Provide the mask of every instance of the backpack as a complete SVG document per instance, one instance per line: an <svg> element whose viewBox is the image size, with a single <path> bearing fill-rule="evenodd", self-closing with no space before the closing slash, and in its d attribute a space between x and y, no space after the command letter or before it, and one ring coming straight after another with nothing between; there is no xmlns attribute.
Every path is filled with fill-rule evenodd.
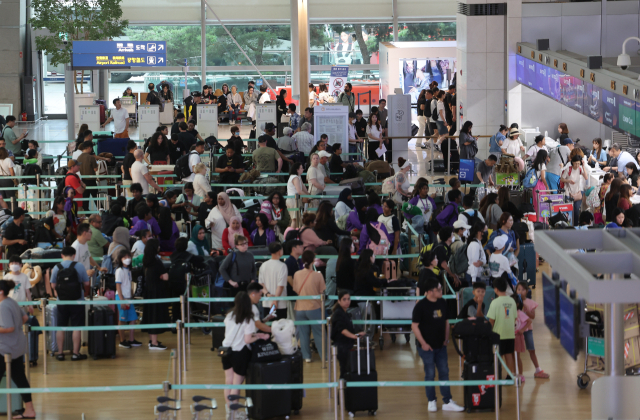
<svg viewBox="0 0 640 420"><path fill-rule="evenodd" d="M224 286L225 279L224 278L220 272L219 270L215 280L214 287L221 288ZM231 264L235 264L236 266L236 271L238 272L239 270L238 265L236 259L236 254L237 253L233 252L231 253L232 257Z"/></svg>
<svg viewBox="0 0 640 420"><path fill-rule="evenodd" d="M75 266L78 262L72 261L68 268L64 268L61 263L56 264L58 271L56 279L56 287L55 289L59 300L79 300L82 296L82 286L78 279L78 275Z"/></svg>
<svg viewBox="0 0 640 420"><path fill-rule="evenodd" d="M120 248L125 246L121 244L120 244L114 248L111 252L106 255L104 255L102 261L101 266L102 268L106 268L107 270L106 274L114 274L115 272L113 266L113 261L112 254L113 254Z"/></svg>
<svg viewBox="0 0 640 420"><path fill-rule="evenodd" d="M189 158L192 154L196 154L199 152L192 151L188 154L184 155L177 159L176 163L174 167L174 173L177 177L179 181L188 177L193 173L189 165Z"/></svg>
<svg viewBox="0 0 640 420"><path fill-rule="evenodd" d="M536 172L536 168L535 167L531 167L526 173L523 182L523 187L526 188L534 188L536 185L538 181L538 176Z"/></svg>
<svg viewBox="0 0 640 420"><path fill-rule="evenodd" d="M465 358L466 363L490 362L493 358L493 345L499 344L500 340L499 334L493 332L493 328L488 319L484 318L468 319L462 320L455 325L452 332L453 338L462 340L462 351L458 348L457 340L452 340L455 348L459 355Z"/></svg>
<svg viewBox="0 0 640 420"><path fill-rule="evenodd" d="M469 262L467 252L468 244L464 244L457 249L455 253L451 256L448 263L450 268L453 273L458 274L465 274L469 266Z"/></svg>
<svg viewBox="0 0 640 420"><path fill-rule="evenodd" d="M24 166L23 172L23 176L28 175L33 177L29 178L23 178L21 183L29 185L37 185L37 179L36 175L42 175L43 172L40 166L36 164L28 164Z"/></svg>
<svg viewBox="0 0 640 420"><path fill-rule="evenodd" d="M380 236L380 240L379 244L375 244L371 239L367 247L367 248L372 250L374 255L388 255L389 246L388 239L385 233L380 228L382 224L381 222L378 222L377 225L371 224L372 227L377 230Z"/></svg>
<svg viewBox="0 0 640 420"><path fill-rule="evenodd" d="M66 182L67 177L72 176L73 176L79 179L77 175L75 174L66 174L65 178L60 181L58 181L58 184L56 190L56 197L59 196L63 195L64 190Z"/></svg>
<svg viewBox="0 0 640 420"><path fill-rule="evenodd" d="M478 220L479 220L478 215L478 210L473 210L474 214L473 216L466 212L460 213L465 216L467 220L467 224L473 227Z"/></svg>
<svg viewBox="0 0 640 420"><path fill-rule="evenodd" d="M601 201L599 197L599 188L595 187L591 187L587 192L586 197L587 197L586 202L587 206L592 209L595 209L600 207L601 203Z"/></svg>
<svg viewBox="0 0 640 420"><path fill-rule="evenodd" d="M385 179L382 184L382 193L384 194L388 194L396 192L395 179L395 175L394 175Z"/></svg>
<svg viewBox="0 0 640 420"><path fill-rule="evenodd" d="M439 116L438 112L437 103L436 105L432 111L431 114L432 121L434 121L434 122L439 120Z"/></svg>

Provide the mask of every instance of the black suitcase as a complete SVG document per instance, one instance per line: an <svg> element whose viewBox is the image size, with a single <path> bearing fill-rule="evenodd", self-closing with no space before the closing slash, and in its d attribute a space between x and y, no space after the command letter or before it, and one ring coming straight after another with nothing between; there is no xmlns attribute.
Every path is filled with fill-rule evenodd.
<svg viewBox="0 0 640 420"><path fill-rule="evenodd" d="M246 390L246 396L252 399L253 406L249 408L249 418L256 420L263 420L283 416L289 416L292 408L292 390L270 390L268 391ZM278 362L264 363L253 363L249 365L246 378L247 384L285 384L290 382L292 367L291 358L284 358Z"/></svg>
<svg viewBox="0 0 640 420"><path fill-rule="evenodd" d="M378 408L378 396L377 387L346 387L345 392L345 407L348 412L350 417L354 416L357 411L368 411L370 415L375 415ZM364 357L365 366L364 370L359 369L362 361L360 358L362 351L355 351L356 357L356 372L347 372L345 375L345 382L360 382L377 381L377 371L370 366L371 357ZM367 337L365 355L369 354L369 338ZM359 338L357 340L357 348L360 349Z"/></svg>
<svg viewBox="0 0 640 420"><path fill-rule="evenodd" d="M433 167L433 171L436 173L443 173L447 170L446 169L445 163L443 159L433 159L432 162Z"/></svg>
<svg viewBox="0 0 640 420"><path fill-rule="evenodd" d="M217 351L218 348L222 346L225 334L225 327L211 327L212 342L212 346L211 351ZM223 315L215 315L211 317L211 322L224 322L225 316Z"/></svg>
<svg viewBox="0 0 640 420"><path fill-rule="evenodd" d="M89 353L95 360L101 357L106 357L115 358L116 354L116 330L104 330L102 331L89 331ZM114 325L114 311L107 306L94 306L89 312L89 326L109 326Z"/></svg>
<svg viewBox="0 0 640 420"><path fill-rule="evenodd" d="M495 385L480 385L478 386L464 386L464 406L468 413L475 412L490 411L494 411L495 407ZM495 380L495 375L494 366L492 362L488 363L469 363L465 361L463 369L463 380ZM502 401L502 387L498 385L499 391L499 401L501 407ZM501 366L499 366L498 373L498 379L501 379Z"/></svg>
<svg viewBox="0 0 640 420"><path fill-rule="evenodd" d="M39 335L43 332L39 331L29 331L29 362L31 366L37 366L39 355ZM32 327L40 327L40 324L35 316L29 316L27 323Z"/></svg>
<svg viewBox="0 0 640 420"><path fill-rule="evenodd" d="M518 281L526 281L530 287L535 288L536 284L536 254L533 243L521 243L518 258Z"/></svg>
<svg viewBox="0 0 640 420"><path fill-rule="evenodd" d="M283 355L283 359L291 359L291 374L290 383L303 383L304 376L303 375L303 360L301 351L299 350L290 355ZM292 402L291 409L297 416L303 405L304 389L297 389L295 390L291 390L291 396Z"/></svg>

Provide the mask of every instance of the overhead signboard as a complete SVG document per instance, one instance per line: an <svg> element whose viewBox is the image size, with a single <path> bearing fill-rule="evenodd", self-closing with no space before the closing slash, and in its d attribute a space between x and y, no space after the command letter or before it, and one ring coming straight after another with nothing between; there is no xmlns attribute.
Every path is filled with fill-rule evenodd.
<svg viewBox="0 0 640 420"><path fill-rule="evenodd" d="M117 68L140 67L166 67L166 41L76 41L73 43L72 62L73 68Z"/></svg>

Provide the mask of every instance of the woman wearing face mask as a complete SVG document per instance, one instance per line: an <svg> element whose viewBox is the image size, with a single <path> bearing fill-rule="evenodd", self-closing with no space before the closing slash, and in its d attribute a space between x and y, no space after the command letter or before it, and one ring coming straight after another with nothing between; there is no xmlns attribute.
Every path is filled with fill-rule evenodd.
<svg viewBox="0 0 640 420"><path fill-rule="evenodd" d="M470 230L467 240L467 256L469 264L465 277L465 279L470 287L479 277L483 267L487 261L485 253L484 254L482 243L483 235L486 229L486 224L480 221L478 221Z"/></svg>
<svg viewBox="0 0 640 420"><path fill-rule="evenodd" d="M11 291L15 286L15 282L8 280L0 280L0 354L4 355L11 354L11 378L18 388L30 388L30 384L26 377L23 357L26 352L26 346L27 342L26 337L23 332L23 324L28 321L28 316L24 313L16 301L9 297ZM13 417L14 419L37 418L33 405L30 392L21 394L25 407L22 413ZM0 377L4 376L6 369L6 363L0 363Z"/></svg>
<svg viewBox="0 0 640 420"><path fill-rule="evenodd" d="M116 301L121 300L128 300L133 299L131 267L132 257L131 253L127 249L122 249L115 260L115 265L118 267L115 272L116 292ZM134 305L122 304L118 306L119 316L117 325L124 325L128 323L134 326L138 318ZM124 348L138 347L142 344L134 339L135 330L129 330L129 340L125 340L125 330L119 330L120 340L119 347Z"/></svg>
<svg viewBox="0 0 640 420"><path fill-rule="evenodd" d="M31 285L29 281L29 277L25 274L21 272L22 266L22 260L20 256L14 254L9 261L9 273L4 274L4 279L13 281L17 286L9 293L9 297L10 297L17 302L28 302L32 300L30 289ZM26 308L30 315L34 315L33 306L27 306Z"/></svg>

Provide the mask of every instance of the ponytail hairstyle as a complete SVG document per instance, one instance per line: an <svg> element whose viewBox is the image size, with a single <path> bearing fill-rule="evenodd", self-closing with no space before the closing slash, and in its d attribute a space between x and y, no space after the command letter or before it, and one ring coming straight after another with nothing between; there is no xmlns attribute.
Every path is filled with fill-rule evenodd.
<svg viewBox="0 0 640 420"><path fill-rule="evenodd" d="M313 251L307 250L305 251L304 251L301 257L301 259L304 265L304 268L311 270L312 269L312 265L314 262L316 254Z"/></svg>

